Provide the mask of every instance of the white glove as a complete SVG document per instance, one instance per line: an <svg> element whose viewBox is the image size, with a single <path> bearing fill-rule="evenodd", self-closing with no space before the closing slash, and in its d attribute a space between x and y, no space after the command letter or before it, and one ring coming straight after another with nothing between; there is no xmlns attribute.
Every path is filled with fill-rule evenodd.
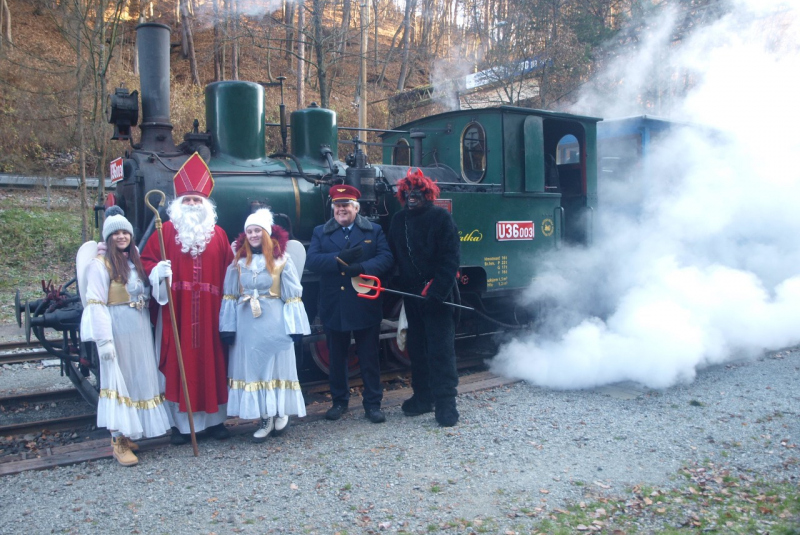
<svg viewBox="0 0 800 535"><path fill-rule="evenodd" d="M165 260L166 261L161 261L155 266L154 270L156 270L157 275L160 280L166 279L172 276L171 261Z"/></svg>
<svg viewBox="0 0 800 535"><path fill-rule="evenodd" d="M102 360L111 361L116 358L116 354L114 345L112 340L100 340L95 342L96 343L99 356Z"/></svg>

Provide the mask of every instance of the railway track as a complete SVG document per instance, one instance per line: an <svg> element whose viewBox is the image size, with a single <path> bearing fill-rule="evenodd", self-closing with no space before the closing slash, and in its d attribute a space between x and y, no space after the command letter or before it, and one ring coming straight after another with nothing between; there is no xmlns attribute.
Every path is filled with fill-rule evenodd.
<svg viewBox="0 0 800 535"><path fill-rule="evenodd" d="M107 433L102 438L89 438L81 442L68 443L62 446L52 446L39 449L34 447L28 451L13 455L0 456L0 476L14 474L30 470L36 470L68 465L112 457ZM516 380L495 376L486 370L461 375L458 389L459 395L516 383ZM37 422L30 424L20 424L13 433L18 435L22 425L34 426L35 432L41 432L43 428L52 433L60 429L72 429L91 425L94 421L95 414L87 414L58 420ZM290 425L300 425L322 419L329 406L329 400L323 399L312 401L307 400L307 416L301 419L293 418ZM408 386L385 389L382 407L387 408L399 407L410 394ZM226 425L234 436L254 432L256 425L251 420L227 419ZM165 436L137 442L143 451L158 449L169 447L169 437ZM304 384L304 392L311 394L313 390L320 394L325 392L320 383ZM391 381L398 378L401 374L390 372L384 375L384 380ZM351 398L351 406L356 407L361 406L358 394ZM4 436L13 426L0 427L0 436ZM350 386L356 386L359 382L353 379ZM348 414L345 419L354 417Z"/></svg>
<svg viewBox="0 0 800 535"><path fill-rule="evenodd" d="M39 342L32 342L29 344L25 342L12 342L0 344L0 365L7 364L16 364L30 362L39 362L43 360L55 358L44 349ZM60 343L60 341L54 341L54 343Z"/></svg>

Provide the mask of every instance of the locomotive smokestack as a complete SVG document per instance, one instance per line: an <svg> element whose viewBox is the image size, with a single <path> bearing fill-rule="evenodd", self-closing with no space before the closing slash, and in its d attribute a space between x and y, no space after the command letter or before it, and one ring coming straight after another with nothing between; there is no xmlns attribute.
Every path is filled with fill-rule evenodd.
<svg viewBox="0 0 800 535"><path fill-rule="evenodd" d="M139 57L142 111L142 121L140 127L142 131L142 149L160 152L172 152L176 150L172 136L173 127L170 120L170 29L166 25L154 23L144 23L137 26L137 48Z"/></svg>

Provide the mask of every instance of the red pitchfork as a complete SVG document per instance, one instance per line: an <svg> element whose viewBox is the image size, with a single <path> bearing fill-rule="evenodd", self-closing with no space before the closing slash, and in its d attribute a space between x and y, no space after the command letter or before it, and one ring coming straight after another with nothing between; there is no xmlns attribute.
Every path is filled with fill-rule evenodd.
<svg viewBox="0 0 800 535"><path fill-rule="evenodd" d="M358 293L358 297L372 300L377 299L381 292L385 292L400 295L406 297L410 297L425 300L424 296L409 293L390 289L381 286L381 280L377 277L364 274L360 274L360 278L375 282L375 286L361 282L359 282L357 286L376 291L373 296L368 293ZM443 302L444 305L476 312L474 308L449 302Z"/></svg>

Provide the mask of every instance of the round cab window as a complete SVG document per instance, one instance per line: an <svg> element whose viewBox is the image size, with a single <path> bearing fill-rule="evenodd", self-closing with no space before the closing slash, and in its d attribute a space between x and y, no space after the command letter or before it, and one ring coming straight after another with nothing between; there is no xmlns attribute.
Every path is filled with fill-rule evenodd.
<svg viewBox="0 0 800 535"><path fill-rule="evenodd" d="M462 175L465 181L475 183L482 181L485 175L486 169L486 137L484 128L478 123L474 122L467 125L462 135L462 140L461 149Z"/></svg>
<svg viewBox="0 0 800 535"><path fill-rule="evenodd" d="M410 155L410 148L408 142L404 138L400 138L393 149L392 160L394 165L411 166Z"/></svg>

